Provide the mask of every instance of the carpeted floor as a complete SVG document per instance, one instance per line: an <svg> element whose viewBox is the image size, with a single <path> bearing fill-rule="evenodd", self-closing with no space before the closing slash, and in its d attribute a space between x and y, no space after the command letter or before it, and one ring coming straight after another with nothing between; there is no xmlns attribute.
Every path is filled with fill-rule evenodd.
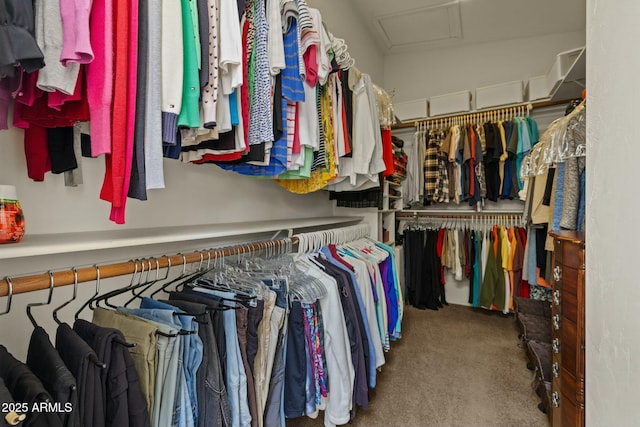
<svg viewBox="0 0 640 427"><path fill-rule="evenodd" d="M461 306L450 305L439 311L422 311L407 306L403 324L403 339L392 343L391 351L387 355L387 362L378 376L378 385L371 395L369 411L359 410L350 426L359 427L396 426L419 427L436 426L549 427L548 417L537 409L539 399L531 387L532 372L526 369L526 352L518 346L518 331L512 316ZM303 418L287 420L287 427L318 427L323 425L323 412L317 419Z"/></svg>

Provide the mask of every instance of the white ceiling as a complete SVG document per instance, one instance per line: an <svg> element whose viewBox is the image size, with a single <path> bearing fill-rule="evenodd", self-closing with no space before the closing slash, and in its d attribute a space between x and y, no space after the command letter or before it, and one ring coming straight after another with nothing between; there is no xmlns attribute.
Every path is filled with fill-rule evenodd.
<svg viewBox="0 0 640 427"><path fill-rule="evenodd" d="M586 0L391 0L350 0L354 5L374 35L376 43L384 53L393 53L416 49L426 49L521 38L584 30L586 21Z"/></svg>

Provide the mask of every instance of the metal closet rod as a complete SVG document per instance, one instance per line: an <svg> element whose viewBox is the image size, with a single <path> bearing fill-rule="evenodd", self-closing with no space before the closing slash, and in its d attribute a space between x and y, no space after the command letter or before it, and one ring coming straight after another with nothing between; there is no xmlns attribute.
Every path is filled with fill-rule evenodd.
<svg viewBox="0 0 640 427"><path fill-rule="evenodd" d="M100 277L102 279L113 277L130 275L141 271L143 267L147 268L150 262L153 269L169 267L169 261L172 267L180 266L185 263L190 264L203 261L213 260L217 258L255 252L263 250L268 251L274 248L279 249L298 242L298 238L294 236L289 239L284 239L254 242L226 247L205 249L198 251L138 259L117 263L98 265ZM12 295L46 289L51 286L51 277L48 272L40 274L10 278L12 283ZM75 277L76 271L78 283L95 281L97 277L97 270L95 265L76 269L75 273L72 268L52 273L55 287L75 284ZM9 286L6 278L0 281L0 297L9 296Z"/></svg>

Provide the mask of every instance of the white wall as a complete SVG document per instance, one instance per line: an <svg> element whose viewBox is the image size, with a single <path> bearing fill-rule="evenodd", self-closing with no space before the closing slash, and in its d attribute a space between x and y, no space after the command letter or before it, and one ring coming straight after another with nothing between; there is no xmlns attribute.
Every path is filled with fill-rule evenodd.
<svg viewBox="0 0 640 427"><path fill-rule="evenodd" d="M350 55L355 59L357 69L372 76L372 81L382 87L384 80L384 67L383 54L378 48L374 39L362 17L355 8L351 1L339 0L308 0L309 5L320 10L325 24L329 31L337 37L345 39Z"/></svg>
<svg viewBox="0 0 640 427"><path fill-rule="evenodd" d="M638 396L640 380L640 288L635 267L638 263L637 243L640 238L640 229L637 224L640 201L632 185L640 179L640 170L637 165L640 149L634 131L640 112L635 94L640 93L640 56L629 52L636 52L640 31L636 21L640 13L640 3L635 0L623 0L612 2L587 0L587 79L588 83L587 104L587 196L586 327L586 421L589 426L637 426L640 419Z"/></svg>
<svg viewBox="0 0 640 427"><path fill-rule="evenodd" d="M584 45L585 39L584 31L567 33L470 45L454 48L446 48L396 54L386 56L384 60L384 86L387 91L395 89L394 102L406 101L465 90L474 92L475 88L517 80L527 80L532 77L547 73L558 53Z"/></svg>
<svg viewBox="0 0 640 427"><path fill-rule="evenodd" d="M45 182L33 182L27 176L21 131L14 128L0 131L0 184L15 185L25 214L27 235L89 231L251 221L328 216L334 215L334 203L329 201L327 192L321 191L308 195L297 195L288 192L271 180L253 179L222 170L214 165L191 165L172 160L164 160L166 189L149 191L149 201L142 202L129 199L126 225L119 226L109 222L109 204L98 199L104 171L104 159L82 159L84 185L76 188L65 188L63 176L47 174ZM221 241L199 241L128 249L101 250L85 254L59 255L0 261L0 276L30 274L77 265L113 262L142 256L168 254L221 245ZM349 2L336 2L318 4L334 34L345 39L361 71L369 73L376 82L382 82L382 58L375 45L368 43L369 36ZM30 301L45 301L47 291L15 295L11 314L0 318L0 342L8 347L17 357L24 359L31 327L23 308ZM49 307L33 311L52 336L55 336L55 325L52 320ZM71 286L55 291L52 306L59 305L71 296ZM103 290L126 284L129 278L104 280ZM78 301L91 294L92 286L83 283ZM74 307L70 306L63 314L62 319L72 323ZM360 215L357 209L347 210L339 209L337 215ZM244 236L234 241L270 238L270 235ZM0 298L0 311L4 310L5 298ZM375 221L368 220L372 225L372 232L376 230ZM71 234L60 238L72 238Z"/></svg>
<svg viewBox="0 0 640 427"><path fill-rule="evenodd" d="M223 171L213 165L185 165L173 160L165 160L166 189L149 191L149 201L141 202L129 198L126 225L118 226L108 221L109 205L98 198L104 170L104 159L83 159L85 185L75 188L65 188L63 177L47 174L45 182L35 183L27 178L22 141L22 130L13 129L0 132L0 144L2 151L0 158L0 184L16 185L27 222L27 234L56 233L93 230L106 230L125 227L140 228L174 225L252 221L333 215L333 205L324 191L304 196L289 193L270 180L258 180ZM375 82L383 84L383 60L380 52L372 41L369 32L350 2L336 1L311 2L312 6L319 8L328 27L338 37L344 38L360 70L370 74Z"/></svg>
<svg viewBox="0 0 640 427"><path fill-rule="evenodd" d="M124 226L113 225L109 220L109 204L98 199L104 171L104 159L82 159L83 174L85 184L76 188L65 188L62 175L47 174L44 182L33 182L27 176L21 130L13 129L8 131L0 131L0 144L2 151L0 158L0 183L15 185L25 214L27 234L60 233L93 230L105 230L125 227L138 228L194 224L251 221L332 215L332 206L325 191L303 197L289 193L272 181L251 179L237 174L223 171L214 165L191 165L165 159L166 189L149 191L149 201L142 202L128 199L127 222Z"/></svg>

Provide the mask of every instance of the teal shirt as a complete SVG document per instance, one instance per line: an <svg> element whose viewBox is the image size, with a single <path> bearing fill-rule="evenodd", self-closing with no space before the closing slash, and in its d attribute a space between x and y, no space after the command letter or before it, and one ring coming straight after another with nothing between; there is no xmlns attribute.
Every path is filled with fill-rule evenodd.
<svg viewBox="0 0 640 427"><path fill-rule="evenodd" d="M182 106L178 120L178 126L182 127L197 128L201 127L201 123L199 111L200 87L199 71L200 65L198 61L200 49L196 42L196 34L200 34L197 28L197 11L195 2L187 0L181 0L181 5L183 24L183 39L184 61L183 65L184 69L183 80Z"/></svg>

